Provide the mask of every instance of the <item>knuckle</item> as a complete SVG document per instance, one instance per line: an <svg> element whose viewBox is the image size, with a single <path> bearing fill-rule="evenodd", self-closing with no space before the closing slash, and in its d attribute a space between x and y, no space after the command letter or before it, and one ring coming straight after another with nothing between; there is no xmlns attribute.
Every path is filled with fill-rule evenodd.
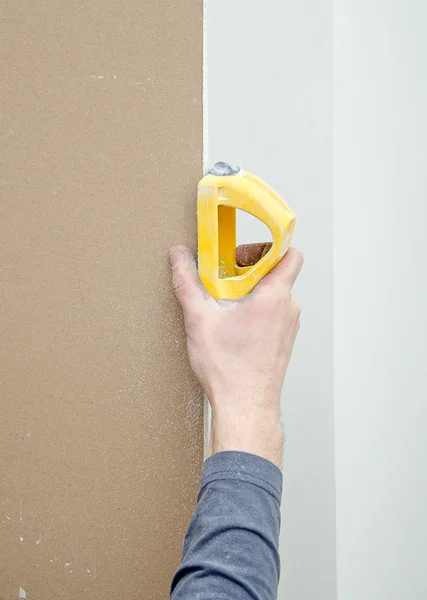
<svg viewBox="0 0 427 600"><path fill-rule="evenodd" d="M304 256L303 252L299 249L297 248L293 248L294 251L296 255L296 258L297 256L302 263L304 260Z"/></svg>
<svg viewBox="0 0 427 600"><path fill-rule="evenodd" d="M298 266L299 269L301 269L304 263L304 256L301 250L300 250L296 248L292 248L294 261Z"/></svg>
<svg viewBox="0 0 427 600"><path fill-rule="evenodd" d="M177 296L181 296L185 295L188 290L188 286L187 283L186 278L182 276L179 272L180 271L175 271L173 275L172 283L173 289Z"/></svg>
<svg viewBox="0 0 427 600"><path fill-rule="evenodd" d="M299 320L301 313L301 309L299 303L294 300L292 300L291 309L291 313L294 320L297 321Z"/></svg>
<svg viewBox="0 0 427 600"><path fill-rule="evenodd" d="M304 258L303 254L299 249L292 247L291 247L288 252L289 256L289 263L293 269L300 271L302 267L304 262Z"/></svg>
<svg viewBox="0 0 427 600"><path fill-rule="evenodd" d="M186 313L186 319L191 325L201 331L205 326L205 314L198 302L191 302L187 304Z"/></svg>

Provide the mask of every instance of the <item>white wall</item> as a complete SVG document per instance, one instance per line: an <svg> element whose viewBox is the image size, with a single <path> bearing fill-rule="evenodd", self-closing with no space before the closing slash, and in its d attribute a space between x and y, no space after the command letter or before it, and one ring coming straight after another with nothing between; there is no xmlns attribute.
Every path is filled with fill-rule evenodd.
<svg viewBox="0 0 427 600"><path fill-rule="evenodd" d="M207 99L208 163L223 159L238 164L262 177L283 195L297 214L295 244L304 251L306 260L304 271L295 291L303 309L301 330L285 386L282 401L287 440L285 453L283 518L281 544L282 575L279 600L332 600L336 599L333 428L332 238L332 1L295 2L287 0L209 0L207 26L208 51L207 64L208 94ZM241 221L240 242L264 239L264 231L247 219Z"/></svg>
<svg viewBox="0 0 427 600"><path fill-rule="evenodd" d="M283 394L284 419L288 437L285 460L280 600L335 600L335 576L334 436L335 432L337 576L339 600L424 600L427 596L427 281L427 2L423 0L335 0L333 33L330 1L293 2L278 0L208 0L208 162L223 159L238 163L266 179L288 200L298 216L295 243L304 250L307 262L295 292L303 307L302 328ZM264 231L247 219L241 219L240 242L264 238ZM334 43L334 124L332 128L332 39ZM335 401L335 428L333 424L332 394ZM332 129L334 178L332 191Z"/></svg>
<svg viewBox="0 0 427 600"><path fill-rule="evenodd" d="M427 598L427 344L427 241L425 233L427 222L427 2L423 0L347 0L335 1L334 172L335 358L337 542L338 600L423 600Z"/></svg>

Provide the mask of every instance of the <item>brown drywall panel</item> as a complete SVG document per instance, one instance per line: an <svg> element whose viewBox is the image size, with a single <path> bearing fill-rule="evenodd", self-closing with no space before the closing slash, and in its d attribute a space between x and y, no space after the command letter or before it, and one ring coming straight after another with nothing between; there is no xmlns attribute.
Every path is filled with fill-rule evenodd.
<svg viewBox="0 0 427 600"><path fill-rule="evenodd" d="M170 288L167 249L177 241L195 246L195 187L202 170L202 1L137 0L74 2L66 0L4 0L1 4L1 199L0 486L0 599L11 600L26 594L27 600L76 600L167 599L171 576L179 561L183 537L195 502L203 448L202 394L191 375L186 354L182 319Z"/></svg>

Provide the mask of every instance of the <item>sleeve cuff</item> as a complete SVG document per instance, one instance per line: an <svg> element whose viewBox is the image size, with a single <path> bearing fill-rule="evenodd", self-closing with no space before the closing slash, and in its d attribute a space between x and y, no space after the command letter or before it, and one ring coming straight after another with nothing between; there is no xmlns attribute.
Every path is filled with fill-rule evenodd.
<svg viewBox="0 0 427 600"><path fill-rule="evenodd" d="M270 493L280 504L282 493L282 474L278 467L271 462L259 456L245 452L233 451L225 451L214 454L205 461L202 471L201 478L201 485L200 492L208 484L214 481L224 479L230 479L250 483L259 487Z"/></svg>

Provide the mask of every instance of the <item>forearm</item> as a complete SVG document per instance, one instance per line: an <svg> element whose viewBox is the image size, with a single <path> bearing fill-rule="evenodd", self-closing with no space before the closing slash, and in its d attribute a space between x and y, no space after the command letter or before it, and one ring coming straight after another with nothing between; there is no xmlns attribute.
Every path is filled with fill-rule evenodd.
<svg viewBox="0 0 427 600"><path fill-rule="evenodd" d="M188 600L193 597L202 600L272 600L276 599L280 567L278 549L279 538L282 477L280 472L274 464L258 456L241 452L222 452L214 455L206 461L203 470L198 504L185 539L182 562L172 582L171 595L172 600Z"/></svg>

